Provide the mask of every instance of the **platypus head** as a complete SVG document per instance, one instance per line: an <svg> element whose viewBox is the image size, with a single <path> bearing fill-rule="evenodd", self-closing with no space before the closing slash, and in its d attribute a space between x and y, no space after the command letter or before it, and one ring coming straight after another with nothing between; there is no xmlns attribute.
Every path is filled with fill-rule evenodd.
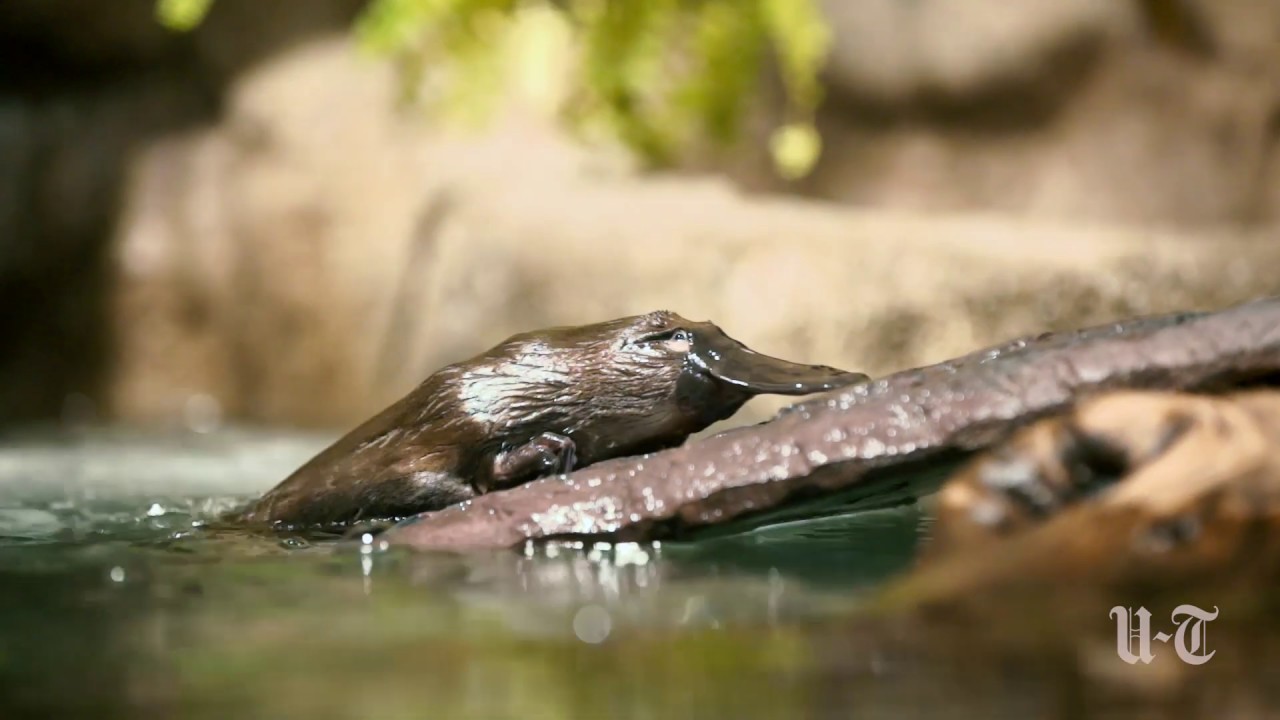
<svg viewBox="0 0 1280 720"><path fill-rule="evenodd" d="M733 414L750 398L759 394L806 395L868 380L866 375L825 366L797 364L754 352L710 322L693 322L671 312L661 311L592 325L558 328L517 335L493 350L479 366L483 373L465 394L473 403L473 409L488 411L517 436L549 431L567 435L575 442L581 464L681 443L687 436ZM494 371L505 382L495 385Z"/></svg>

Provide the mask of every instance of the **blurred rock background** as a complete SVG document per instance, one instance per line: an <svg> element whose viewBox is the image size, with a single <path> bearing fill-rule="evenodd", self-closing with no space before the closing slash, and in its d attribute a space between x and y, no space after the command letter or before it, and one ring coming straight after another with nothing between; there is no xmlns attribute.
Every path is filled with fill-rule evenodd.
<svg viewBox="0 0 1280 720"><path fill-rule="evenodd" d="M219 0L192 33L173 33L156 22L153 0L5 0L0 15L0 422L115 420L206 428L224 420L340 429L381 408L439 366L480 351L516 331L667 308L716 323L761 352L881 373L943 359L1012 336L1167 310L1216 307L1280 290L1280 152L1280 2L1267 0L828 0L821 5L833 40L816 117L823 149L811 174L788 181L770 160L770 132L788 112L773 74L742 116L743 133L732 147L686 153L658 172L610 142L579 143L544 105L562 91L554 76L532 74L509 84L486 124L461 126L403 106L395 63L357 51L350 29L364 6L358 0ZM527 65L519 47L506 60L516 71ZM764 402L743 420L762 418L774 406Z"/></svg>

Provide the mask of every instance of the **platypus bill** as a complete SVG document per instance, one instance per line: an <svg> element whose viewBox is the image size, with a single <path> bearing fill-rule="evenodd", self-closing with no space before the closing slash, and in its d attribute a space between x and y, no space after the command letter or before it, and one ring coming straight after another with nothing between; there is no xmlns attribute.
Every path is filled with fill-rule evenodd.
<svg viewBox="0 0 1280 720"><path fill-rule="evenodd" d="M475 358L441 369L400 400L335 442L250 506L239 519L250 523L294 527L342 527L358 521L393 519L442 508L481 494L618 456L645 453L678 445L691 434L733 414L750 398L759 394L805 395L861 382L868 376L824 366L796 364L754 352L709 322L692 322L670 312L663 311L590 325L554 328L516 335Z"/></svg>

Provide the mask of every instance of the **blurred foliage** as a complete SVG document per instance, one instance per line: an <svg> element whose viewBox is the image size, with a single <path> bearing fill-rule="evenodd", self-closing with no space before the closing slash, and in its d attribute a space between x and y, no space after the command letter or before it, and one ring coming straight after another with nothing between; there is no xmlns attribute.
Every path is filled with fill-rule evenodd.
<svg viewBox="0 0 1280 720"><path fill-rule="evenodd" d="M156 8L157 17L163 25L177 31L186 31L196 28L204 18L212 4L212 0L158 0Z"/></svg>
<svg viewBox="0 0 1280 720"><path fill-rule="evenodd" d="M373 0L355 25L356 36L367 50L392 60L401 71L406 100L424 102L436 110L480 121L488 115L513 73L552 75L567 71L567 89L555 108L570 127L585 137L617 138L653 166L667 166L707 141L723 147L738 139L749 110L771 71L776 73L786 94L785 120L773 130L769 147L780 175L792 180L806 175L816 161L821 145L812 118L822 98L819 74L830 46L830 32L814 0ZM187 28L206 10L209 0L159 0L160 18L172 27ZM572 47L572 60L558 68L552 38ZM511 47L537 45L539 36L544 52L512 55Z"/></svg>

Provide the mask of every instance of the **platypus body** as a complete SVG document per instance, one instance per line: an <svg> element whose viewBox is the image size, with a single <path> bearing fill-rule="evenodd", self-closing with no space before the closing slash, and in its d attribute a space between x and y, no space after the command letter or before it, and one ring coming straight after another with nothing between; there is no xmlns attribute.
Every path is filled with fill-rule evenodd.
<svg viewBox="0 0 1280 720"><path fill-rule="evenodd" d="M240 518L245 522L294 527L342 527L358 521L392 519L438 509L496 489L505 488L614 457L654 451L678 445L691 434L731 415L757 394L804 395L865 381L868 376L824 366L795 364L753 352L709 322L692 322L670 312L661 311L585 326L555 328L516 335L475 358L441 369L403 398L335 442L250 506Z"/></svg>

